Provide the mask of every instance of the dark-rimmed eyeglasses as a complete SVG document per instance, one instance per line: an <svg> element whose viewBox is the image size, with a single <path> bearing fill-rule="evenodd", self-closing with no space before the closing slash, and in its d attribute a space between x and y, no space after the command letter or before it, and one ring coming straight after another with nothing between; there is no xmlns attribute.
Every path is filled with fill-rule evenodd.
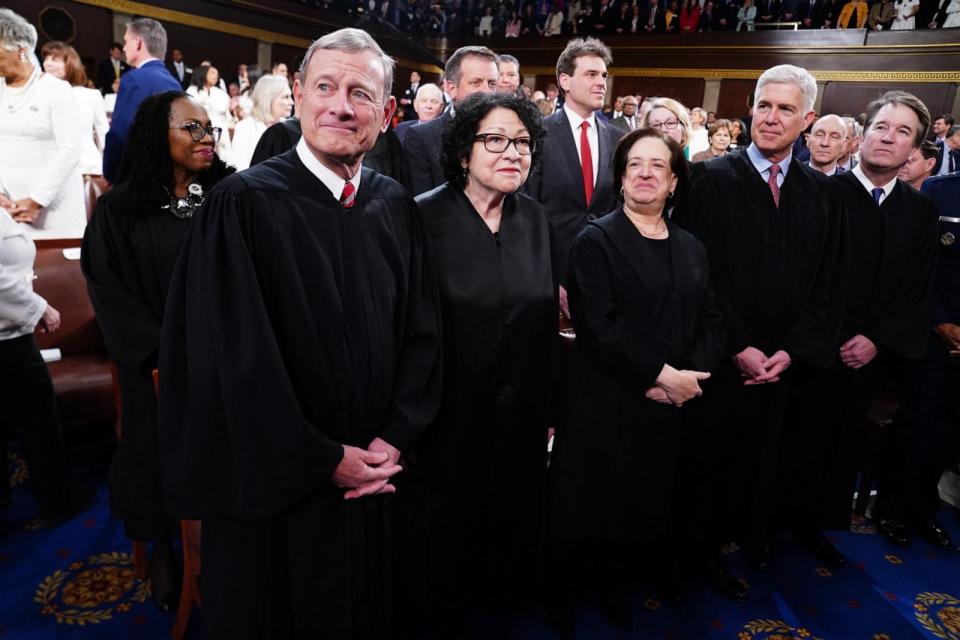
<svg viewBox="0 0 960 640"><path fill-rule="evenodd" d="M194 141L199 142L203 139L205 135L209 135L214 143L218 143L222 134L222 128L211 126L204 126L197 122L188 122L171 128L172 129L179 129L187 131L191 136Z"/></svg>
<svg viewBox="0 0 960 640"><path fill-rule="evenodd" d="M677 128L681 124L679 120L675 119L671 119L660 122L658 121L652 121L648 122L648 126L652 128L664 130L673 130Z"/></svg>
<svg viewBox="0 0 960 640"><path fill-rule="evenodd" d="M533 144L530 137L524 137L512 138L499 134L488 133L475 135L474 141L482 141L486 150L492 153L501 153L505 151L512 142L519 155L530 155L533 150Z"/></svg>

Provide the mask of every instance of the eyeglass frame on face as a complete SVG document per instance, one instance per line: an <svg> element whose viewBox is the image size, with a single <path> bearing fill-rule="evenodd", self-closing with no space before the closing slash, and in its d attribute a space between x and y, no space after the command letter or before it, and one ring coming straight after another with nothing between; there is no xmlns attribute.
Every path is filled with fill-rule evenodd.
<svg viewBox="0 0 960 640"><path fill-rule="evenodd" d="M667 120L660 122L652 122L648 121L647 126L653 128L660 130L674 130L680 127L682 128L683 126L679 119L674 119L672 120Z"/></svg>
<svg viewBox="0 0 960 640"><path fill-rule="evenodd" d="M205 136L209 135L216 145L221 138L223 129L220 127L216 127L209 125L205 127L197 121L191 121L169 128L172 129L178 129L186 131L190 134L191 138L196 142L202 141ZM195 133L197 130L202 131L201 135L198 138Z"/></svg>
<svg viewBox="0 0 960 640"><path fill-rule="evenodd" d="M534 150L534 145L530 136L521 136L514 139L499 133L485 133L474 135L474 142L482 141L484 146L485 150L491 153L504 153L509 147L512 143L519 155L531 155ZM506 141L502 149L490 149L488 141L490 137L502 138ZM521 150L520 145L521 141L526 141L527 151Z"/></svg>

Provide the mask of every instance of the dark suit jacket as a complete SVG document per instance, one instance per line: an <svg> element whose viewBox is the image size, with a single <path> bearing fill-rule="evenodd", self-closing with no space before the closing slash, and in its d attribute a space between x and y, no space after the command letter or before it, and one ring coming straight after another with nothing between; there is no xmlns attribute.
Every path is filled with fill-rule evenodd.
<svg viewBox="0 0 960 640"><path fill-rule="evenodd" d="M570 248L577 235L588 221L603 216L617 208L619 203L613 188L613 154L616 144L623 132L599 117L595 118L598 129L598 168L592 199L588 207L585 197L580 159L565 110L561 109L543 120L547 135L540 165L532 171L525 187L527 194L543 204L547 211L555 231L554 262L561 281L565 281Z"/></svg>
<svg viewBox="0 0 960 640"><path fill-rule="evenodd" d="M778 21L781 13L780 2L779 0L760 0L756 3L757 11L756 21L761 22L765 21L770 22L774 22ZM765 19L762 17L768 15L772 17Z"/></svg>
<svg viewBox="0 0 960 640"><path fill-rule="evenodd" d="M618 117L611 120L611 124L622 130L624 132L628 132L631 130L629 127L625 116L622 115ZM639 126L639 120L636 115L634 117L636 126Z"/></svg>
<svg viewBox="0 0 960 640"><path fill-rule="evenodd" d="M440 116L426 123L411 128L407 131L403 145L403 183L414 197L426 192L446 182L439 161L440 142L443 129L451 117L449 108Z"/></svg>
<svg viewBox="0 0 960 640"><path fill-rule="evenodd" d="M819 29L823 26L824 18L823 4L821 0L816 0L812 7L809 0L801 0L797 12L797 20L801 21L801 28ZM802 23L804 19L811 19L811 23L808 27Z"/></svg>
<svg viewBox="0 0 960 640"><path fill-rule="evenodd" d="M140 104L149 96L168 91L182 91L180 84L159 60L151 60L123 76L112 118L110 128L106 136L103 168L105 177L109 182L114 180L116 170L119 165L128 133Z"/></svg>
<svg viewBox="0 0 960 640"><path fill-rule="evenodd" d="M419 125L420 123L418 119L414 118L413 120L405 120L399 123L393 130L402 145L407 133L411 127Z"/></svg>
<svg viewBox="0 0 960 640"><path fill-rule="evenodd" d="M662 5L658 4L654 18L654 32L659 33L664 33L666 29L665 16L666 10ZM644 9L642 23L638 29L646 32L646 26L648 25L650 17L650 8L648 7Z"/></svg>
<svg viewBox="0 0 960 640"><path fill-rule="evenodd" d="M172 76L180 83L182 90L186 91L186 90L190 85L193 73L193 69L189 67L184 63L184 76L182 80L178 79L176 68L172 61L168 61L165 66Z"/></svg>
<svg viewBox="0 0 960 640"><path fill-rule="evenodd" d="M111 61L109 58L100 62L97 69L97 81L96 86L103 94L112 93L112 85L115 78L115 72ZM125 62L121 61L120 65L121 71L121 77L132 69Z"/></svg>

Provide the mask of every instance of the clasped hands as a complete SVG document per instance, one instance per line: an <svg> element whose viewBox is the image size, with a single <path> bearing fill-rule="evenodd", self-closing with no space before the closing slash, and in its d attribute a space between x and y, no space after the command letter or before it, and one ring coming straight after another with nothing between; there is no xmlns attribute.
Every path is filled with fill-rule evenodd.
<svg viewBox="0 0 960 640"><path fill-rule="evenodd" d="M754 347L748 347L733 357L735 364L740 371L742 377L746 379L743 385L750 386L778 382L782 373L790 366L792 361L788 353L782 350L777 351L771 356L767 357L765 353Z"/></svg>
<svg viewBox="0 0 960 640"><path fill-rule="evenodd" d="M379 437L370 442L367 449L347 445L343 445L344 453L343 457L332 475L332 481L338 487L345 489L344 498L348 500L379 494L396 493L396 487L390 483L391 477L403 470L399 463L400 451Z"/></svg>
<svg viewBox="0 0 960 640"><path fill-rule="evenodd" d="M877 354L878 350L875 344L868 337L858 334L840 346L839 354L843 363L850 368L856 370L870 363Z"/></svg>
<svg viewBox="0 0 960 640"><path fill-rule="evenodd" d="M654 386L646 390L645 397L656 402L667 404L672 404L679 407L689 400L702 395L702 390L698 382L710 377L711 373L689 370L678 370L668 364L664 364Z"/></svg>
<svg viewBox="0 0 960 640"><path fill-rule="evenodd" d="M20 222L32 223L37 217L43 207L41 205L30 198L24 198L15 201L0 193L0 208L6 209L9 214L15 221Z"/></svg>
<svg viewBox="0 0 960 640"><path fill-rule="evenodd" d="M943 323L936 326L934 330L937 335L947 348L949 352L950 357L960 357L960 326L950 323Z"/></svg>

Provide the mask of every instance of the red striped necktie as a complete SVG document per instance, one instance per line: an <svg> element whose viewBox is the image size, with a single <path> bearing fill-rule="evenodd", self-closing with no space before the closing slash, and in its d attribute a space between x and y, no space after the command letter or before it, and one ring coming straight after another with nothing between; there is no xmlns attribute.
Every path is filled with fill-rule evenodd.
<svg viewBox="0 0 960 640"><path fill-rule="evenodd" d="M340 203L343 207L348 209L354 207L356 196L356 190L352 182L347 181L345 184L340 199Z"/></svg>

